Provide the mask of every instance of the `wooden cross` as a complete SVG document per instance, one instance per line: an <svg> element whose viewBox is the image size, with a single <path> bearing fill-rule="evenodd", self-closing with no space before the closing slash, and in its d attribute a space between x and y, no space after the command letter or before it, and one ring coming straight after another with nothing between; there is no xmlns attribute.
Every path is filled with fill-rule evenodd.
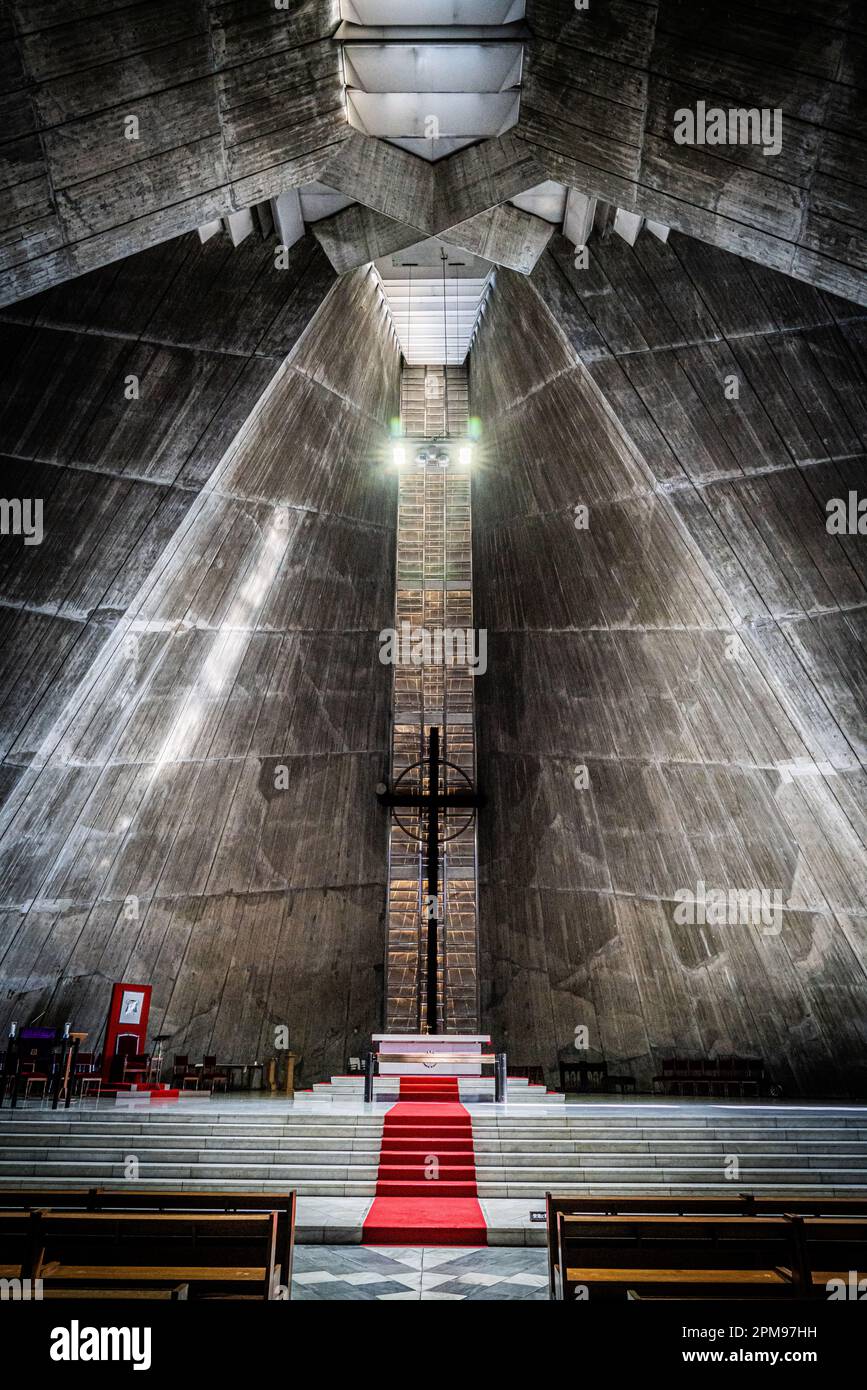
<svg viewBox="0 0 867 1390"><path fill-rule="evenodd" d="M438 953L439 855L440 849L439 814L454 809L476 809L484 805L484 798L469 785L466 791L440 790L440 735L437 726L430 729L428 744L428 791L398 792L382 784L376 789L380 803L392 808L411 808L420 810L425 826L427 902L428 907L426 992L428 1033L437 1033L439 1017L438 980Z"/></svg>

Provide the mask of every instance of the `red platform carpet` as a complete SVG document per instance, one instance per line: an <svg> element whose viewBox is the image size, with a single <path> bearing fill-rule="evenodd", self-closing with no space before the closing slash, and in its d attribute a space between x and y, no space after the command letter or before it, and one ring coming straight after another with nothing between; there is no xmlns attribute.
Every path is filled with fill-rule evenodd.
<svg viewBox="0 0 867 1390"><path fill-rule="evenodd" d="M385 1115L376 1196L362 1230L364 1244L412 1245L486 1245L486 1225L477 1197L471 1118L460 1102L456 1077L400 1077L400 1099Z"/></svg>

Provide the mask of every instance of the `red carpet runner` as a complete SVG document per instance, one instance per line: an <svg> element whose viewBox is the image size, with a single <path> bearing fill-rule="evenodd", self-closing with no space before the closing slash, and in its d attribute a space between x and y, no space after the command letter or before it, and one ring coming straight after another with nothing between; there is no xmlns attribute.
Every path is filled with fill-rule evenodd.
<svg viewBox="0 0 867 1390"><path fill-rule="evenodd" d="M486 1224L476 1194L476 1180L471 1118L459 1099L458 1080L447 1076L400 1077L400 1099L385 1115L376 1194L363 1228L363 1243L394 1245L486 1245Z"/></svg>

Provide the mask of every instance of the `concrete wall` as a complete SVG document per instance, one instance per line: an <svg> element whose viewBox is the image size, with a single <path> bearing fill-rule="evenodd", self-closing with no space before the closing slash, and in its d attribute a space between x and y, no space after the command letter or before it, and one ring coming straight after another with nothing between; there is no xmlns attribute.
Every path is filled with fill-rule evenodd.
<svg viewBox="0 0 867 1390"><path fill-rule="evenodd" d="M665 1055L761 1054L786 1094L864 1094L867 1089L867 834L865 786L865 538L827 535L824 501L865 480L863 311L676 235L667 247L644 235L634 251L617 240L592 244L591 271L576 272L565 242L543 256L531 282L502 271L471 362L472 411L485 422L485 449L474 492L477 622L489 629L489 672L477 682L481 781L490 801L480 828L483 1021L516 1063L542 1063L553 1078L559 1059L576 1060L575 1028L589 1029L589 1056L648 1085ZM751 924L693 925L676 920L677 892L694 894L701 880L710 888L778 891L785 907L771 931ZM740 377L740 399L726 400L723 383L733 371ZM589 507L589 529L576 527L581 505Z"/></svg>
<svg viewBox="0 0 867 1390"><path fill-rule="evenodd" d="M126 978L154 983L151 1031L172 1034L167 1051L215 1052L224 1060L260 1059L274 1052L274 1026L287 1025L304 1079L337 1071L379 1020L387 828L373 791L387 764L389 673L378 663L376 635L393 612L395 485L382 463L387 420L397 409L399 357L371 278L360 271L338 283L282 367L272 363L273 380L225 457L211 456L211 476L166 542L142 563L141 581L102 649L92 658L16 784L0 821L0 975L3 981L0 1027L40 1015L99 1032L112 980ZM167 382L166 399L182 400Z"/></svg>
<svg viewBox="0 0 867 1390"><path fill-rule="evenodd" d="M0 539L0 800L34 758L64 704L89 668L244 421L307 325L335 277L315 242L309 237L292 249L285 269L275 268L273 246L251 237L235 250L227 237L215 237L203 247L194 233L21 302L0 313L0 461L3 497L40 499L45 537L37 547L11 535Z"/></svg>

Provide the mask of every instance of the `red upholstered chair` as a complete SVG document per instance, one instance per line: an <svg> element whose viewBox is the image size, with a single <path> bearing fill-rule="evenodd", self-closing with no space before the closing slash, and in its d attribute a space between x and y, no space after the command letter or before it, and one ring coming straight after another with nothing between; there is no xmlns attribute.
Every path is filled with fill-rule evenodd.
<svg viewBox="0 0 867 1390"><path fill-rule="evenodd" d="M49 1074L40 1068L40 1064L36 1059L21 1060L20 1067L20 1074L24 1084L24 1097L25 1101L29 1098L31 1090L34 1086L41 1086L43 1098L46 1093L49 1080Z"/></svg>
<svg viewBox="0 0 867 1390"><path fill-rule="evenodd" d="M150 1073L150 1059L148 1054L131 1054L123 1057L123 1081L137 1084L147 1083Z"/></svg>
<svg viewBox="0 0 867 1390"><path fill-rule="evenodd" d="M216 1089L220 1084L226 1090L228 1080L227 1073L218 1069L215 1055L206 1055L203 1059L203 1064L201 1076L202 1080L202 1085L206 1088Z"/></svg>
<svg viewBox="0 0 867 1390"><path fill-rule="evenodd" d="M198 1088L199 1074L190 1064L188 1055L175 1055L172 1072L172 1087L179 1089L186 1089L186 1085L189 1080Z"/></svg>

